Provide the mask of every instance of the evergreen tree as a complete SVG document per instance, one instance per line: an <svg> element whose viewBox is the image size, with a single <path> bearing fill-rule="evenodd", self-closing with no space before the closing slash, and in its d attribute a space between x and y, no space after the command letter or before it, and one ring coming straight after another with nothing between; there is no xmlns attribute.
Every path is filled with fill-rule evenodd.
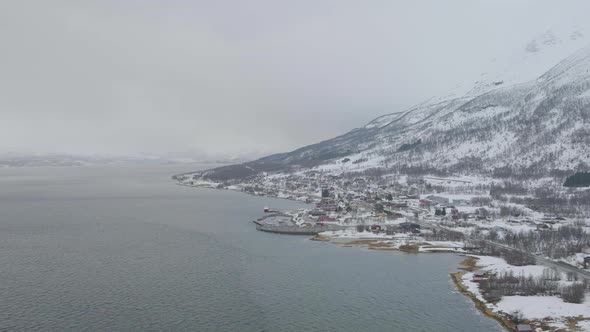
<svg viewBox="0 0 590 332"><path fill-rule="evenodd" d="M563 185L565 187L586 187L590 186L590 172L578 172L568 177Z"/></svg>

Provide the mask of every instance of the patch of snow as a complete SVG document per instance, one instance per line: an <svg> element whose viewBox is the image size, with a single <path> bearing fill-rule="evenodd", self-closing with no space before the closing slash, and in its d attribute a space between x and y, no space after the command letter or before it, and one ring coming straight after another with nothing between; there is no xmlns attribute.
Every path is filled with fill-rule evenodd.
<svg viewBox="0 0 590 332"><path fill-rule="evenodd" d="M581 304L567 303L560 298L553 296L504 296L501 301L497 303L496 308L498 311L502 311L508 313L518 310L522 312L525 318L530 319L542 319L546 317L568 317L579 316L590 317L590 299Z"/></svg>
<svg viewBox="0 0 590 332"><path fill-rule="evenodd" d="M361 239L393 239L393 235L388 235L384 233L363 232L359 232L352 228L347 228L349 229L334 231L327 231L319 233L318 235L333 238L340 238Z"/></svg>

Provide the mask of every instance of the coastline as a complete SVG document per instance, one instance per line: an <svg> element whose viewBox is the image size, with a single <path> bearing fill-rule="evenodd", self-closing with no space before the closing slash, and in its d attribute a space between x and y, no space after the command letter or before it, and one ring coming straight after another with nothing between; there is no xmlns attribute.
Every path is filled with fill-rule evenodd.
<svg viewBox="0 0 590 332"><path fill-rule="evenodd" d="M298 234L311 236L310 241L328 242L343 247L365 246L369 250L392 251L400 251L408 254L431 253L451 253L460 254L466 258L457 264L459 271L448 274L459 292L473 301L475 308L488 318L495 320L504 329L508 331L514 331L516 325L511 319L510 315L502 311L494 311L494 303L490 304L478 298L476 294L471 291L463 278L466 274L486 267L476 265L480 258L468 256L465 250L453 246L445 247L441 242L451 243L451 241L431 241L411 239L415 242L401 241L394 239L375 237L342 237L326 235L314 232L314 234ZM555 327L553 317L522 319L520 323L530 324L533 329L540 328L539 330L561 332L584 330L590 326L590 318L585 315L576 317L562 315L554 317L561 319L561 323L566 322L559 327ZM270 195L260 195L233 188L219 188L211 184L190 185L178 183L178 185L219 190L221 189L250 194L251 196L277 198L302 203L308 203L315 198L309 195L304 199L297 199L293 197L281 197ZM582 330L578 327L577 323L585 324ZM289 232L272 232L270 233L293 234Z"/></svg>
<svg viewBox="0 0 590 332"><path fill-rule="evenodd" d="M572 311L567 314L549 313L539 316L527 317L526 309L532 307L543 307L543 303L548 303L544 300L553 296L546 296L532 297L522 296L528 300L522 303L516 308L506 310L505 305L503 308L504 299L497 302L486 302L478 293L473 291L473 287L468 285L470 281L463 277L469 273L473 273L478 270L490 268L493 264L490 265L489 259L498 259L491 256L466 256L464 260L459 263L461 271L450 273L452 279L459 292L468 297L473 301L476 308L484 315L497 321L505 328L511 331L515 330L516 324L513 320L512 311L507 311L515 309L526 316L520 318L518 324L529 324L533 329L533 331L551 331L560 332L587 331L590 326L590 318L587 311L574 314L577 311ZM560 298L558 308L567 305ZM552 306L552 304L544 304L547 306Z"/></svg>
<svg viewBox="0 0 590 332"><path fill-rule="evenodd" d="M301 234L304 235L313 235L310 239L311 241L326 242L344 247L362 246L366 245L368 250L393 251L400 251L408 254L435 253L447 253L464 254L452 250L442 251L419 251L419 244L402 245L396 248L387 243L384 243L382 239L347 239L350 241L336 241L332 238L316 234ZM451 279L461 294L471 299L474 303L476 308L487 317L496 320L505 330L513 330L514 324L501 315L495 313L486 307L487 306L468 291L462 281L461 277L470 270L476 270L478 267L474 264L478 260L473 257L469 257L458 263L458 269L463 270L450 274ZM239 190L227 188L216 188L213 184L191 185L180 183L173 175L172 179L175 180L177 185L183 186L217 190L227 190L246 194L257 197L268 197L288 200L290 201L306 203L304 201L283 197L278 197L270 195L257 195L247 192ZM286 235L286 233L274 232L274 233ZM258 228L258 223L254 222Z"/></svg>
<svg viewBox="0 0 590 332"><path fill-rule="evenodd" d="M253 193L245 191L232 188L219 188L215 187L212 183L206 184L193 185L187 184L182 183L173 177L172 178L176 183L176 185L194 188L198 188L216 190L230 191L244 194L256 197L266 197L276 199L288 200L289 201L296 202L304 204L310 204L304 200L300 200L287 197L282 197L270 195L257 195ZM191 174L190 172L186 174ZM178 174L181 175L183 174Z"/></svg>
<svg viewBox="0 0 590 332"><path fill-rule="evenodd" d="M509 320L504 316L494 312L486 306L486 304L480 300L470 292L464 283L462 277L468 272L472 272L477 270L480 268L477 264L478 259L474 257L466 257L463 261L459 262L459 269L461 270L450 274L452 280L459 292L472 300L476 308L487 317L495 320L504 328L511 331L515 329L515 324Z"/></svg>
<svg viewBox="0 0 590 332"><path fill-rule="evenodd" d="M449 274L451 280L459 292L464 296L472 300L476 309L485 316L498 322L502 328L508 331L513 331L516 326L509 318L488 308L486 304L477 298L474 294L469 291L462 278L466 273L475 271L483 267L477 265L478 258L469 256L452 250L420 251L420 246L427 245L427 241L423 243L414 243L397 247L393 247L388 243L380 239L348 239L348 241L335 241L327 236L317 235L309 239L313 241L329 242L343 247L364 246L369 250L390 251L396 251L403 252L407 254L425 254L448 253L459 254L466 258L459 262L457 268L460 270Z"/></svg>

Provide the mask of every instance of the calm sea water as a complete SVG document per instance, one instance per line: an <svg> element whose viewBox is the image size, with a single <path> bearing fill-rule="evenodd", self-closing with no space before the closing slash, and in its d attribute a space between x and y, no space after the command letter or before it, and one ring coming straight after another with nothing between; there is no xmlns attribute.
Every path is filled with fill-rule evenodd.
<svg viewBox="0 0 590 332"><path fill-rule="evenodd" d="M282 208L294 208L302 205L290 201L255 197L233 192L190 188L175 185L170 179L171 174L194 170L195 166L144 167L30 168L0 169L0 330L55 331L366 331L502 331L497 323L479 314L469 300L456 292L448 276L461 258L447 254L421 255L371 251L310 241L306 238L257 232L250 221L260 216L264 205Z"/></svg>

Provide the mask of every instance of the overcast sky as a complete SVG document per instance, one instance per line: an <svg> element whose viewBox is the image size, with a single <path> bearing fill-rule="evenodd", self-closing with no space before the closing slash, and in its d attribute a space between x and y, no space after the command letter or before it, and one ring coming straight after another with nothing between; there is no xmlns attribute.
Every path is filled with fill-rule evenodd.
<svg viewBox="0 0 590 332"><path fill-rule="evenodd" d="M503 0L499 1L383 0L212 0L208 1L158 0L15 1L0 1L0 151L124 154L148 153L153 154L200 152L212 153L277 152L289 150L335 136L365 124L377 116L401 110L447 90L459 83L474 80L493 59L524 48L528 40L556 25L588 22L589 1Z"/></svg>

